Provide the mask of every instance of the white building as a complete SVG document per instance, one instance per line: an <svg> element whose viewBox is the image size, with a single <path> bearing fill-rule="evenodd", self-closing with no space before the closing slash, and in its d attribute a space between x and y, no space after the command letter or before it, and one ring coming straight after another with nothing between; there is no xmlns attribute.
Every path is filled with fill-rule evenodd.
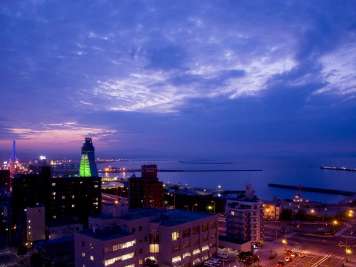
<svg viewBox="0 0 356 267"><path fill-rule="evenodd" d="M140 209L130 211L125 215L120 217L116 217L105 215L89 219L89 226L98 233L98 229L112 229L118 226L128 231L127 235L118 236L112 244L123 244L127 242L134 241L133 250L123 251L124 255L134 255L132 261L108 261L122 256L117 254L108 255L102 254L101 256L96 255L100 261L96 262L94 252L88 256L93 256L97 266L142 266L146 260L151 260L159 264L159 266L194 266L208 259L217 253L218 241L217 218L213 215L176 210ZM79 235L75 235L76 263L76 267L83 267L83 262L86 267L95 265L88 265L82 261L77 260L83 252L87 255L80 245L81 241L86 237L86 242L91 242L92 234L84 233ZM105 251L105 247L111 243L101 243L100 251ZM100 243L95 242L96 246ZM105 265L105 263L113 263Z"/></svg>
<svg viewBox="0 0 356 267"><path fill-rule="evenodd" d="M136 240L134 235L130 234L126 231L119 227L113 227L115 228L110 228L94 230L90 230L80 233L75 233L75 266L86 267L112 266L119 267L133 267L137 265L135 255Z"/></svg>
<svg viewBox="0 0 356 267"><path fill-rule="evenodd" d="M225 211L226 221L226 234L227 238L231 240L235 240L239 242L258 242L263 241L263 215L262 202L255 198L250 199L246 198L247 199L231 199L227 200L226 205Z"/></svg>

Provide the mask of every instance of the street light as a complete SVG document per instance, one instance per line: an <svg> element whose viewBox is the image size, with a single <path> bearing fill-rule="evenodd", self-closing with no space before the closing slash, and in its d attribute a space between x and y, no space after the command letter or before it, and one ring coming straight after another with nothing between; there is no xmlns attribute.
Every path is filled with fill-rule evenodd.
<svg viewBox="0 0 356 267"><path fill-rule="evenodd" d="M351 209L347 211L347 217L352 218L354 217L354 211Z"/></svg>
<svg viewBox="0 0 356 267"><path fill-rule="evenodd" d="M347 255L351 255L353 252L351 248L350 247L346 247L348 248L345 248L345 252Z"/></svg>
<svg viewBox="0 0 356 267"><path fill-rule="evenodd" d="M332 221L332 223L335 227L336 226L339 224L338 219L337 221L336 219Z"/></svg>
<svg viewBox="0 0 356 267"><path fill-rule="evenodd" d="M283 239L281 240L282 244L287 245L288 244L288 240L287 239Z"/></svg>

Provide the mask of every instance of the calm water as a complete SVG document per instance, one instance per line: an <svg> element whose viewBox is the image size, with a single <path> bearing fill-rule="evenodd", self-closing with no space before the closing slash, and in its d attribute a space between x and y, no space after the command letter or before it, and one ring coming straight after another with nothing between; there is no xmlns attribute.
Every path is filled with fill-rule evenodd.
<svg viewBox="0 0 356 267"><path fill-rule="evenodd" d="M319 158L289 159L280 158L278 159L242 159L220 162L222 161L211 161L207 162L195 161L183 162L176 160L131 160L118 162L110 166L115 166L131 168L138 168L143 164L156 163L160 169L193 169L197 170L208 169L263 169L263 172L196 172L192 173L186 172L163 172L159 173L160 180L166 182L186 184L199 187L215 188L220 184L226 189L242 189L248 184L252 185L259 196L264 199L271 199L274 197L285 198L289 198L298 192L279 189L269 188L267 183L277 183L295 185L300 185L324 188L330 188L351 191L356 191L356 172L329 171L320 169L320 165L332 165L352 167L356 167L356 158L343 158L323 159ZM336 202L341 200L345 197L340 196L310 193L303 193L303 196L312 200L326 202ZM99 167L104 166L101 163Z"/></svg>

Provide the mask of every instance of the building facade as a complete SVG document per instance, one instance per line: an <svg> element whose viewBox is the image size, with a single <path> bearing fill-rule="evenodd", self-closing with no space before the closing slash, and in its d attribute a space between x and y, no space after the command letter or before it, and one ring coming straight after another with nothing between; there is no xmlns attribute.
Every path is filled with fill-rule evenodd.
<svg viewBox="0 0 356 267"><path fill-rule="evenodd" d="M262 204L258 199L250 200L243 199L241 200L227 200L226 205L225 215L226 219L226 235L229 239L234 240L238 242L259 242L263 241L263 215Z"/></svg>
<svg viewBox="0 0 356 267"><path fill-rule="evenodd" d="M129 241L134 242L133 250L121 252L126 254L134 252L132 261L123 263L119 261L114 260L122 255L113 254L112 258L102 255L101 264L95 266L142 266L149 261L160 266L194 266L200 264L217 253L218 241L217 218L213 215L176 210L142 209L130 210L126 215L120 217L102 216L90 218L89 222L89 226L92 231L98 231L98 229L109 229L113 227L119 227L126 230L128 234L124 237L120 236L111 244L124 244ZM89 240L86 242L92 242L92 234L85 233L75 236L77 245L83 239L82 234ZM76 245L76 259L80 257L85 250ZM82 261L77 261L76 266L82 267Z"/></svg>
<svg viewBox="0 0 356 267"><path fill-rule="evenodd" d="M162 208L164 204L163 202L164 192L163 187L163 183L158 180L157 175L157 165L143 165L141 171L141 177L133 177L129 178L129 188L128 192L129 206L131 208Z"/></svg>

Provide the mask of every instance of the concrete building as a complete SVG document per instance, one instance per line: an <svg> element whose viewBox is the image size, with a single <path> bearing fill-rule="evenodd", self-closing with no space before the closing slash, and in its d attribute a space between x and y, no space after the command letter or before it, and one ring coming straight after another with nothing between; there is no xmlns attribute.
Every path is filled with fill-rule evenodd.
<svg viewBox="0 0 356 267"><path fill-rule="evenodd" d="M226 220L226 237L232 241L233 239L237 242L258 242L263 241L263 210L262 203L255 195L253 191L248 187L244 195L237 198L233 198L227 199L226 204L225 214Z"/></svg>
<svg viewBox="0 0 356 267"><path fill-rule="evenodd" d="M179 210L137 209L129 211L126 215L119 217L105 215L89 219L89 226L92 230L92 233L84 233L75 236L77 245L85 238L90 242L93 237L93 233L101 229L111 229L118 227L127 231L126 235L120 233L115 240L103 245L104 241L99 244L106 246L112 244L124 244L127 242L134 242L133 250L134 256L132 260L124 263L113 260L120 256L132 253L131 250L122 251L123 254L110 254L101 256L101 260L102 264L116 262L108 265L95 265L98 266L132 266L142 266L145 262L150 261L162 266L193 266L201 263L216 254L218 246L217 216L203 213L196 213ZM76 245L76 258L86 252ZM82 261L76 261L76 266L82 267ZM106 250L100 248L101 252Z"/></svg>
<svg viewBox="0 0 356 267"><path fill-rule="evenodd" d="M135 256L135 252L136 240L134 235L125 230L120 227L112 227L114 228L94 229L75 234L75 266L86 267L114 266L117 267L132 267L137 266L137 259Z"/></svg>
<svg viewBox="0 0 356 267"><path fill-rule="evenodd" d="M128 191L129 199L129 207L133 209L136 208L163 208L163 198L164 192L163 187L163 183L158 180L157 175L157 165L143 165L141 171L141 177L133 177L129 178L129 193Z"/></svg>

